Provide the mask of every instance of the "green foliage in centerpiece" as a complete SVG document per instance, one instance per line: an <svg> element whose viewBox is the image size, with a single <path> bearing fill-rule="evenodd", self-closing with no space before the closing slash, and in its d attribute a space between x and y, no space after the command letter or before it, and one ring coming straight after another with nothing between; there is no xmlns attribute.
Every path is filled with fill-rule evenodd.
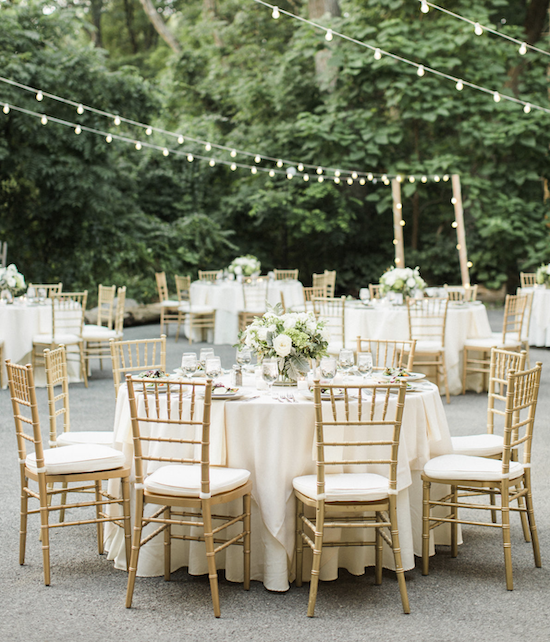
<svg viewBox="0 0 550 642"><path fill-rule="evenodd" d="M25 280L22 274L19 272L14 264L11 264L6 267L0 267L0 290L9 290L13 296L16 296L23 293L26 288Z"/></svg>
<svg viewBox="0 0 550 642"><path fill-rule="evenodd" d="M536 283L540 285L550 285L550 264L546 265L542 265L537 269L536 274Z"/></svg>
<svg viewBox="0 0 550 642"><path fill-rule="evenodd" d="M385 295L389 292L401 293L405 296L411 296L417 290L423 291L426 287L426 283L420 276L418 266L413 269L409 268L391 268L380 277L380 291L381 295Z"/></svg>
<svg viewBox="0 0 550 642"><path fill-rule="evenodd" d="M282 306L278 303L275 307L270 307L263 317L258 317L239 336L240 343L245 345L255 352L259 360L266 358L277 358L279 363L279 372L284 378L295 380L302 374L308 371L310 366L309 361L319 359L327 354L329 334L323 321L317 321L312 313L290 313L282 314Z"/></svg>
<svg viewBox="0 0 550 642"><path fill-rule="evenodd" d="M236 275L250 276L261 271L261 263L254 255L248 255L235 258L228 267L228 272Z"/></svg>

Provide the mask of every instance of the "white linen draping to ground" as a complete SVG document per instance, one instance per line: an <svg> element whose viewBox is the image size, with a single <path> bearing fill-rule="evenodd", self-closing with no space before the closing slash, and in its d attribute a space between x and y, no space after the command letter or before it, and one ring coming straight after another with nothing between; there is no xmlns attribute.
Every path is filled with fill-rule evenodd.
<svg viewBox="0 0 550 642"><path fill-rule="evenodd" d="M462 353L466 339L491 337L491 330L485 306L481 303L471 304L457 304L449 303L445 337L445 356L450 394L460 394L462 390ZM346 336L346 344L355 348L356 336L372 340L390 339L409 339L409 333L407 307L387 305L383 300L373 307L366 307L360 303L347 304L345 314ZM480 386L469 386L473 390Z"/></svg>
<svg viewBox="0 0 550 642"><path fill-rule="evenodd" d="M251 579L262 581L266 588L277 591L287 590L294 576L295 522L295 506L292 483L293 477L316 473L313 456L314 434L314 402L301 398L294 388L297 403L280 402L263 394L247 402L214 400L211 426L212 462L249 470L253 486L252 516ZM407 393L398 466L398 516L404 569L414 568L414 554L421 555L421 493L417 487L410 495L411 484L419 485L419 475L426 461L431 457L451 452L451 440L441 399L434 385L424 392ZM337 578L338 567L343 567L355 574L362 574L366 566L374 565L374 549L328 549L323 555L322 579L329 580ZM188 566L191 574L207 573L203 544L174 541L172 545L172 569ZM133 452L127 393L124 385L120 390L117 402L115 425L115 445L130 457ZM154 576L163 575L163 537L159 536L143 547L139 557L138 576ZM217 556L218 568L225 568L227 580L242 582L242 550L236 546ZM126 569L122 530L109 525L106 531L106 547L117 568ZM384 552L384 566L393 568L393 557L389 549ZM251 388L242 389L246 392L260 394ZM275 388L275 394L289 391ZM414 494L416 505L412 505L411 498Z"/></svg>
<svg viewBox="0 0 550 642"><path fill-rule="evenodd" d="M191 284L191 299L192 305L213 307L216 311L215 329L213 343L218 345L225 344L235 344L238 338L238 312L244 310L243 284L233 281L212 282L206 281L196 281ZM277 281L269 280L267 292L267 300L272 306L281 301L281 292L283 295L286 309L303 304L303 285L298 281Z"/></svg>
<svg viewBox="0 0 550 642"><path fill-rule="evenodd" d="M522 294L533 293L533 299L528 334L529 345L539 347L550 347L550 289L544 287L538 286L534 288L520 288Z"/></svg>
<svg viewBox="0 0 550 642"><path fill-rule="evenodd" d="M22 364L31 363L32 345L33 336L42 333L52 333L52 318L51 301L46 301L44 305L35 304L31 305L17 298L13 304L0 303L0 341L4 342L3 357L13 362ZM70 382L80 381L79 366L72 361L68 361L68 368ZM34 373L35 385L40 387L46 385L44 367L38 367ZM7 378L3 377L4 387L7 387ZM3 373L5 375L5 368L2 362Z"/></svg>

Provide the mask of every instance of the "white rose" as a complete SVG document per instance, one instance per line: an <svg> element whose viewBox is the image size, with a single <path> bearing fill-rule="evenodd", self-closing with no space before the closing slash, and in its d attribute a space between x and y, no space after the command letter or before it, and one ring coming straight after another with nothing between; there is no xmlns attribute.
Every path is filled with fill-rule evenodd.
<svg viewBox="0 0 550 642"><path fill-rule="evenodd" d="M313 334L316 330L317 329L317 325L315 321L309 321L306 325L308 331Z"/></svg>
<svg viewBox="0 0 550 642"><path fill-rule="evenodd" d="M241 275L242 273L242 269L238 264L236 267L235 265L234 271L236 275Z"/></svg>
<svg viewBox="0 0 550 642"><path fill-rule="evenodd" d="M277 327L274 323L267 328L268 332L272 333L272 334L276 332L277 331Z"/></svg>
<svg viewBox="0 0 550 642"><path fill-rule="evenodd" d="M258 335L258 339L261 341L265 341L267 340L267 336L268 330L266 327L262 327L260 328L259 328L257 333Z"/></svg>
<svg viewBox="0 0 550 642"><path fill-rule="evenodd" d="M292 317L287 317L284 322L284 326L285 330L287 330L295 327L296 323L296 319Z"/></svg>
<svg viewBox="0 0 550 642"><path fill-rule="evenodd" d="M409 277L406 282L406 285L410 288L414 288L416 285L416 281L413 277Z"/></svg>
<svg viewBox="0 0 550 642"><path fill-rule="evenodd" d="M323 341L330 342L330 338L331 338L330 332L328 328L323 328L321 331L321 336L323 340Z"/></svg>
<svg viewBox="0 0 550 642"><path fill-rule="evenodd" d="M289 335L281 334L275 338L273 342L273 347L278 355L281 357L285 357L289 355L292 347L292 341Z"/></svg>

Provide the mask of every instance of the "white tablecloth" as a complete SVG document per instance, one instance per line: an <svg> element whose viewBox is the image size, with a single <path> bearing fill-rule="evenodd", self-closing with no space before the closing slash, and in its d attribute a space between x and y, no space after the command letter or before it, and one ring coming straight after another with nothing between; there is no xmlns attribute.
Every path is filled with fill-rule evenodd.
<svg viewBox="0 0 550 642"><path fill-rule="evenodd" d="M550 289L541 286L533 288L523 288L519 290L524 294L533 293L533 297L531 315L528 334L529 345L540 347L550 347Z"/></svg>
<svg viewBox="0 0 550 642"><path fill-rule="evenodd" d="M448 308L445 341L445 356L450 394L460 394L462 390L462 353L464 345L466 339L491 337L491 330L485 306L481 304L454 305L450 303ZM367 339L409 339L409 333L407 307L387 305L382 301L373 308L368 308L359 303L346 304L345 320L346 326L346 343L355 348L355 343L357 335Z"/></svg>
<svg viewBox="0 0 550 642"><path fill-rule="evenodd" d="M213 307L216 311L216 325L213 340L213 344L235 344L238 338L238 312L244 310L244 302L242 284L235 281L212 282L202 281L196 281L191 284L191 297L192 305L205 305ZM298 281L269 281L268 290L268 302L273 305L281 301L280 293L283 293L286 308L303 304L303 285Z"/></svg>
<svg viewBox="0 0 550 642"><path fill-rule="evenodd" d="M216 400L213 404L211 443L215 445L212 461L224 459L228 466L250 470L253 487L252 521L251 577L264 583L266 588L277 591L287 590L294 575L293 565L295 542L295 506L292 483L293 477L315 473L313 454L314 432L314 403L301 398L294 388L297 403L282 403L265 395L246 402ZM414 568L414 554L421 555L421 504L420 473L426 461L431 457L451 452L451 442L443 406L436 388L432 386L430 390L420 393L408 393L405 405L398 471L398 516L404 569ZM354 574L362 574L365 567L375 564L373 549L329 549L324 553L321 578L325 580L336 579L338 567L344 567ZM207 573L203 546L175 541L172 545L172 570L187 565L192 574ZM131 458L132 446L127 392L123 385L118 396L115 423L115 445ZM138 576L154 576L163 575L163 537L158 537L143 547L139 557ZM242 581L242 551L237 547L231 547L224 555L217 556L218 569L225 567L227 580ZM106 528L106 547L117 568L125 569L125 554L121 529ZM388 547L384 554L384 566L393 567L393 557ZM274 388L276 395L286 390Z"/></svg>

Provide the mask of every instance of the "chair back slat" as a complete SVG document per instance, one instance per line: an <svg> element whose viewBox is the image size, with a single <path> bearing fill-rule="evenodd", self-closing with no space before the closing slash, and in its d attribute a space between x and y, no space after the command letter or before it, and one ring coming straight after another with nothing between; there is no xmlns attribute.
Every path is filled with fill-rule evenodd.
<svg viewBox="0 0 550 642"><path fill-rule="evenodd" d="M389 367L394 368L403 368L412 372L414 359L416 340L382 340L362 339L359 335L357 338L357 353L370 352L373 358L373 371L382 371Z"/></svg>
<svg viewBox="0 0 550 642"><path fill-rule="evenodd" d="M527 297L520 295L507 295L505 301L504 316L502 332L502 341L504 345L507 338L520 342L522 337L523 322L527 304Z"/></svg>
<svg viewBox="0 0 550 642"><path fill-rule="evenodd" d="M223 276L223 270L214 270L206 271L198 270L198 277L200 281L209 281L213 282L219 279Z"/></svg>
<svg viewBox="0 0 550 642"><path fill-rule="evenodd" d="M57 439L58 431L57 422L60 415L63 417L63 432L70 432L70 418L69 391L67 370L66 347L62 345L53 350L45 349L44 352L46 379L50 425L50 447L55 447ZM56 393L56 389L60 386L61 388L60 392Z"/></svg>
<svg viewBox="0 0 550 642"><path fill-rule="evenodd" d="M122 286L117 288L116 307L114 325L114 330L118 335L122 335L124 328L125 308L126 290L126 286Z"/></svg>
<svg viewBox="0 0 550 642"><path fill-rule="evenodd" d="M409 327L409 336L411 340L435 342L442 346L444 345L448 302L448 298L426 298L418 299L408 298L407 304Z"/></svg>
<svg viewBox="0 0 550 642"><path fill-rule="evenodd" d="M299 270L297 269L274 269L273 272L276 280L298 280Z"/></svg>
<svg viewBox="0 0 550 642"><path fill-rule="evenodd" d="M58 294L62 292L63 286L62 282L57 283L42 283L44 284L36 283L27 283L28 289L34 288L36 297L38 297L38 291L42 289L45 290L46 298L52 298L53 294Z"/></svg>
<svg viewBox="0 0 550 642"><path fill-rule="evenodd" d="M330 297L334 297L335 291L336 271L334 270L330 271L325 269L324 274L325 278L326 296Z"/></svg>
<svg viewBox="0 0 550 642"><path fill-rule="evenodd" d="M477 300L477 294L478 288L477 284L469 286L450 286L446 284L444 286L445 292L450 301L461 302L473 302Z"/></svg>
<svg viewBox="0 0 550 642"><path fill-rule="evenodd" d="M127 374L137 373L146 370L158 369L165 372L166 366L166 336L163 335L159 338L151 339L120 341L110 340L111 359L112 363L114 387L115 386L116 395L121 384L122 377Z"/></svg>
<svg viewBox="0 0 550 642"><path fill-rule="evenodd" d="M116 285L106 286L99 284L98 289L98 308L97 325L106 327L110 330L113 330L114 320L114 303L116 295Z"/></svg>
<svg viewBox="0 0 550 642"><path fill-rule="evenodd" d="M83 328L88 294L88 290L81 292L65 292L53 294L51 298L52 302L52 335L55 340L57 335L68 334L73 334L81 337Z"/></svg>
<svg viewBox="0 0 550 642"><path fill-rule="evenodd" d="M261 316L267 310L268 286L268 280L259 280L255 282L245 283L242 284L244 307L244 311L256 313Z"/></svg>
<svg viewBox="0 0 550 642"><path fill-rule="evenodd" d="M185 276L175 275L176 288L178 299L180 303L189 302L190 300L191 276Z"/></svg>
<svg viewBox="0 0 550 642"><path fill-rule="evenodd" d="M164 301L169 299L167 281L165 272L159 272L155 274L156 283L160 304Z"/></svg>
<svg viewBox="0 0 550 642"><path fill-rule="evenodd" d="M532 287L536 286L536 272L534 273L520 272L520 282L521 288Z"/></svg>
<svg viewBox="0 0 550 642"><path fill-rule="evenodd" d="M331 337L331 341L341 341L343 348L345 344L345 296L336 298L334 297L321 297L313 299L313 310L317 321L325 321L325 327L329 330Z"/></svg>

